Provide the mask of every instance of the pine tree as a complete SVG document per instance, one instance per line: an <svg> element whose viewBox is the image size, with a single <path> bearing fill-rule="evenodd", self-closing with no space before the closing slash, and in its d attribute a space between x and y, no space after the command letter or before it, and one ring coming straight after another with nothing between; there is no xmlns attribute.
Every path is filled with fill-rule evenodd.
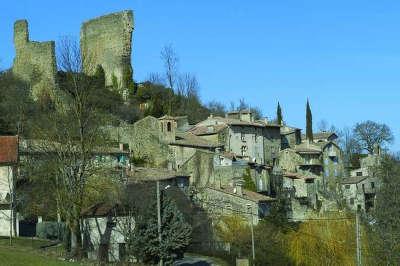
<svg viewBox="0 0 400 266"><path fill-rule="evenodd" d="M280 104L278 101L277 110L277 121L278 125L282 125L283 120L281 106L280 108Z"/></svg>
<svg viewBox="0 0 400 266"><path fill-rule="evenodd" d="M164 197L161 210L162 222L161 230L162 234L162 241L160 246L158 238L156 202L154 201L146 214L138 218L132 236L127 236L131 243L128 243L131 253L137 258L146 263L157 264L161 257L166 265L172 265L173 260L176 255L183 254L184 249L189 245L191 238L191 226L185 222L182 214L178 209L176 205L171 199Z"/></svg>
<svg viewBox="0 0 400 266"><path fill-rule="evenodd" d="M311 143L313 140L313 133L312 118L312 114L308 98L307 100L306 113L306 137Z"/></svg>

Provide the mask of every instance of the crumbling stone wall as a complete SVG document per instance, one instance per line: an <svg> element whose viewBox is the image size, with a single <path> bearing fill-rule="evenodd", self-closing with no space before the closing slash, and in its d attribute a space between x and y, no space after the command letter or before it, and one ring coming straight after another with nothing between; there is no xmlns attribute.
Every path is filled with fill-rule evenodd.
<svg viewBox="0 0 400 266"><path fill-rule="evenodd" d="M28 83L32 86L32 96L36 99L43 93L47 93L51 96L55 87L56 73L55 45L54 41L40 42L29 41L29 35L28 22L25 20L17 20L14 25L14 42L16 53L13 65L13 73L19 78Z"/></svg>
<svg viewBox="0 0 400 266"><path fill-rule="evenodd" d="M88 21L84 23L81 28L80 39L82 53L84 61L84 68L86 73L93 74L97 65L101 65L105 73L107 86L116 86L119 91L127 88L132 77L131 55L133 24L133 11L123 11L99 17Z"/></svg>

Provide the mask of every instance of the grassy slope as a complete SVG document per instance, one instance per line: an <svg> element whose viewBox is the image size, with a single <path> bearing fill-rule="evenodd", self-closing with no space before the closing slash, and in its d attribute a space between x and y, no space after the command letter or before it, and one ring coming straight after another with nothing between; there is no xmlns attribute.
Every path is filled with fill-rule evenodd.
<svg viewBox="0 0 400 266"><path fill-rule="evenodd" d="M9 266L23 266L27 265L38 266L46 265L53 266L67 266L65 265L73 266L80 265L77 263L73 263L62 261L54 257L48 256L42 251L38 249L42 245L48 244L50 241L40 240L34 240L27 238L23 238L13 239L13 244L11 247L9 244L9 240L6 238L0 238L0 265Z"/></svg>

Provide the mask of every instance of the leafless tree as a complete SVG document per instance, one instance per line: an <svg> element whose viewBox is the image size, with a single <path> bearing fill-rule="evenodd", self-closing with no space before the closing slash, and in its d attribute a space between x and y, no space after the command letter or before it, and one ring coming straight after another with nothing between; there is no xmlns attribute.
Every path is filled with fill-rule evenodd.
<svg viewBox="0 0 400 266"><path fill-rule="evenodd" d="M162 85L166 82L165 81L161 74L156 72L153 72L149 74L147 80L148 81L154 84L158 84Z"/></svg>
<svg viewBox="0 0 400 266"><path fill-rule="evenodd" d="M322 132L327 131L329 126L327 121L324 119L323 119L319 121L317 125L318 131Z"/></svg>
<svg viewBox="0 0 400 266"><path fill-rule="evenodd" d="M82 241L81 232L82 226L81 213L85 200L89 178L102 173L98 165L94 162L93 158L99 148L107 145L107 135L103 127L108 124L108 116L103 114L101 107L101 100L98 95L101 91L98 86L98 80L82 73L83 65L90 67L88 59L83 58L76 44L63 39L58 51L59 57L58 65L64 72L59 78L59 92L56 98L56 110L41 116L41 124L34 129L35 138L42 140L35 147L42 153L48 155L48 161L51 166L46 168L54 173L57 205L60 215L64 218L72 236L72 255L78 258L82 257Z"/></svg>
<svg viewBox="0 0 400 266"><path fill-rule="evenodd" d="M179 60L172 45L171 44L164 46L164 47L161 52L161 58L164 64L165 70L165 74L167 82L167 85L173 90L175 89L175 85L177 81L178 65Z"/></svg>
<svg viewBox="0 0 400 266"><path fill-rule="evenodd" d="M392 143L394 139L393 135L390 128L385 124L383 124L368 120L368 121L357 123L354 128L353 131L354 136L361 148L365 150L369 153L372 154L376 145L380 146Z"/></svg>

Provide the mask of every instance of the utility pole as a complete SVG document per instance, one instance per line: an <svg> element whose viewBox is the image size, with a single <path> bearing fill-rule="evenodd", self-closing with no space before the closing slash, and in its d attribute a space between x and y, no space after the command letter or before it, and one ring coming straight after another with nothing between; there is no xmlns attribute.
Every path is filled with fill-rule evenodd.
<svg viewBox="0 0 400 266"><path fill-rule="evenodd" d="M250 223L251 227L251 231L252 247L252 259L253 263L252 263L254 266L255 256L255 250L254 237L253 220L252 208L251 205L247 205L249 213L250 213L251 225Z"/></svg>
<svg viewBox="0 0 400 266"><path fill-rule="evenodd" d="M362 265L361 258L361 244L360 227L359 211L357 208L356 213L356 250L357 266L361 266Z"/></svg>
<svg viewBox="0 0 400 266"><path fill-rule="evenodd" d="M156 183L157 203L157 211L158 229L158 235L159 241L160 247L162 242L161 227L161 207L160 190L160 182L158 179ZM163 266L163 261L161 257L158 265Z"/></svg>

